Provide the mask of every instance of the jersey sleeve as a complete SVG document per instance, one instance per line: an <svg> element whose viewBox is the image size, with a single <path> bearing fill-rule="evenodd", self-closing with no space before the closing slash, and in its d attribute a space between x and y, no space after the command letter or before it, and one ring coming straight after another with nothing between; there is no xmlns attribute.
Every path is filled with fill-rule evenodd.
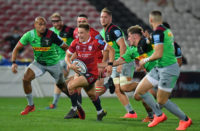
<svg viewBox="0 0 200 131"><path fill-rule="evenodd" d="M157 30L159 31L155 31L152 35L152 37L154 45L163 44L164 40L164 35L163 31Z"/></svg>
<svg viewBox="0 0 200 131"><path fill-rule="evenodd" d="M68 50L67 49L68 53L72 54L75 53L76 49L76 40L77 39L73 40Z"/></svg>
<svg viewBox="0 0 200 131"><path fill-rule="evenodd" d="M61 45L66 44L59 35L58 35L53 32L52 34L52 38L53 42L54 43L59 46L63 46Z"/></svg>
<svg viewBox="0 0 200 131"><path fill-rule="evenodd" d="M116 42L122 37L123 37L122 31L117 27L113 27L110 32L111 33L112 41L116 41Z"/></svg>
<svg viewBox="0 0 200 131"><path fill-rule="evenodd" d="M97 39L94 40L97 42L97 46L99 50L106 50L107 46L107 42L106 44L103 40Z"/></svg>
<svg viewBox="0 0 200 131"><path fill-rule="evenodd" d="M29 42L30 32L26 32L21 38L19 41L22 45L27 45Z"/></svg>
<svg viewBox="0 0 200 131"><path fill-rule="evenodd" d="M180 47L175 41L174 44L175 54L176 58L178 58L182 57L182 52Z"/></svg>
<svg viewBox="0 0 200 131"><path fill-rule="evenodd" d="M122 58L128 63L132 61L138 56L140 55L137 53L137 49L135 48L129 48L131 47L127 48L126 52L124 52L126 53L122 55Z"/></svg>

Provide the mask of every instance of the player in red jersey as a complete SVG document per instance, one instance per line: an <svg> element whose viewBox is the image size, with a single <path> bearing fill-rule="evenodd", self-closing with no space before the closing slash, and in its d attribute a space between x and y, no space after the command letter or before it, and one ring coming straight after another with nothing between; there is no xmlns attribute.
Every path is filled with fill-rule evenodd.
<svg viewBox="0 0 200 131"><path fill-rule="evenodd" d="M104 94L108 87L110 90L110 92L114 92L114 85L113 87L112 84L112 80L109 80L109 83L106 83L104 87L104 79L106 76L105 77L105 72L104 68L100 68L98 69L99 71L99 75L98 79L95 84L96 90L97 95L99 96L103 94ZM88 19L87 15L83 14L80 14L77 18L77 27L81 24L88 24ZM89 29L90 35L91 37L96 39L103 40L103 39L98 31L91 27L90 26L90 31ZM98 63L101 63L102 61L106 62L105 61L103 58L103 54L101 50L94 54L98 56ZM75 29L73 34L74 38L78 38L78 28ZM79 93L80 95L80 90ZM110 84L111 86L109 86ZM112 89L113 91L111 91ZM80 97L79 98L80 100Z"/></svg>
<svg viewBox="0 0 200 131"><path fill-rule="evenodd" d="M77 59L78 59L84 62L87 68L88 72L84 73L86 74L81 75L70 81L69 81L68 85L68 89L70 94L73 94L75 89L77 89L83 87L85 91L92 101L97 111L97 120L101 121L102 119L106 114L106 112L102 109L99 97L97 95L96 97L95 83L98 77L98 69L97 65L98 61L98 57L96 55L97 52L101 50L105 50L109 52L109 65L107 68L108 72L112 72L112 66L114 58L114 49L104 42L104 41L96 39L92 37L91 37L89 32L90 28L88 24L80 24L78 27L78 39L75 39L70 46L67 52L66 57L65 59L67 63L69 68L74 70L75 72L79 72L79 67L76 66L77 62L72 64L71 60L71 56L75 53L77 54Z"/></svg>

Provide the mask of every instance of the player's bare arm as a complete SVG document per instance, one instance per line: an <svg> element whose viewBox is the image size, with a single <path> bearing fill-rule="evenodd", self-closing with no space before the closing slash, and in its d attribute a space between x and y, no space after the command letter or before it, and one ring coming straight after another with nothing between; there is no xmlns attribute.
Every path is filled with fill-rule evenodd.
<svg viewBox="0 0 200 131"><path fill-rule="evenodd" d="M13 73L17 73L17 66L16 61L15 63L19 50L23 48L23 45L18 42L12 53L12 57L11 62L12 60L12 71Z"/></svg>
<svg viewBox="0 0 200 131"><path fill-rule="evenodd" d="M109 54L109 60L108 64L107 69L108 72L112 72L112 68L115 54L115 51L111 46L107 45L106 50L104 50L109 52L108 56Z"/></svg>
<svg viewBox="0 0 200 131"><path fill-rule="evenodd" d="M120 57L121 58L119 58L113 62L113 66L117 66L127 63L127 62ZM106 62L101 62L103 63L99 63L98 66L98 67L103 68L107 66L109 64Z"/></svg>
<svg viewBox="0 0 200 131"><path fill-rule="evenodd" d="M119 44L120 50L120 56L122 56L126 51L126 47L124 38L120 38L117 42L118 46ZM117 67L117 71L120 72L121 72L122 68L122 65L121 65Z"/></svg>

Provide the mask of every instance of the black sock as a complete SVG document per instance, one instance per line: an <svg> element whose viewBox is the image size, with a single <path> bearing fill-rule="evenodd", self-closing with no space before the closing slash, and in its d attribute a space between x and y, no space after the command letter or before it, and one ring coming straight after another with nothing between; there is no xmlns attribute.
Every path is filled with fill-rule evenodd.
<svg viewBox="0 0 200 131"><path fill-rule="evenodd" d="M97 111L98 111L102 110L100 98L99 100L99 96L95 101L92 101L94 105L95 106Z"/></svg>
<svg viewBox="0 0 200 131"><path fill-rule="evenodd" d="M188 121L189 119L186 115L185 121Z"/></svg>
<svg viewBox="0 0 200 131"><path fill-rule="evenodd" d="M78 94L78 101L81 105L82 103L82 95L80 94Z"/></svg>
<svg viewBox="0 0 200 131"><path fill-rule="evenodd" d="M67 85L64 83L60 84L57 84L58 88L65 94L70 98L70 95L69 94Z"/></svg>
<svg viewBox="0 0 200 131"><path fill-rule="evenodd" d="M77 106L78 94L79 93L75 93L72 95L70 95L70 99L73 107L76 107Z"/></svg>
<svg viewBox="0 0 200 131"><path fill-rule="evenodd" d="M133 111L128 112L131 114L132 114L136 113Z"/></svg>

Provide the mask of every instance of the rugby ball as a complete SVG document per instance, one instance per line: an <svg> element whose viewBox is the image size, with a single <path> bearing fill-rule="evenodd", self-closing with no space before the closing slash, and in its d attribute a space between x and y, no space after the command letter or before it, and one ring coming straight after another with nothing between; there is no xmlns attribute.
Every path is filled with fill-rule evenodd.
<svg viewBox="0 0 200 131"><path fill-rule="evenodd" d="M73 63L77 63L76 66L81 67L79 69L80 73L78 74L82 75L87 73L87 67L84 62L78 59L75 59L71 62Z"/></svg>

